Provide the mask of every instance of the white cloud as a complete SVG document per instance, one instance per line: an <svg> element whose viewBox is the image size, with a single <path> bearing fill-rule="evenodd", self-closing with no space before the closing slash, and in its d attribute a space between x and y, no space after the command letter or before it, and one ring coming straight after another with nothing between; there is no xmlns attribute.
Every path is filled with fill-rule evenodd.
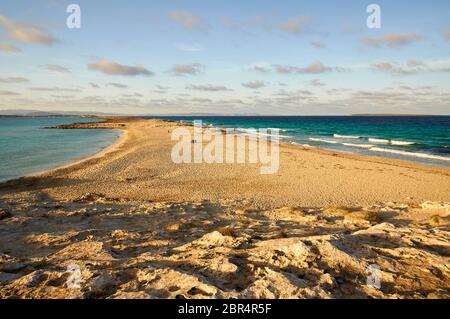
<svg viewBox="0 0 450 319"><path fill-rule="evenodd" d="M270 64L266 63L255 63L251 65L250 64L249 70L254 71L261 73L266 73L270 72Z"/></svg>
<svg viewBox="0 0 450 319"><path fill-rule="evenodd" d="M192 64L182 64L174 65L170 71L172 74L177 75L195 75L201 73L202 64L194 63Z"/></svg>
<svg viewBox="0 0 450 319"><path fill-rule="evenodd" d="M420 73L433 72L450 72L450 60L434 60L426 61L410 60L405 61L385 61L372 63L369 67L374 70L389 73L396 75L408 75Z"/></svg>
<svg viewBox="0 0 450 319"><path fill-rule="evenodd" d="M29 82L29 80L23 77L5 77L7 78L0 77L0 83L24 83Z"/></svg>
<svg viewBox="0 0 450 319"><path fill-rule="evenodd" d="M317 79L313 79L315 80L311 80L309 83L309 85L317 87L321 87L326 85L325 84L319 80Z"/></svg>
<svg viewBox="0 0 450 319"><path fill-rule="evenodd" d="M80 90L78 89L65 88L55 87L30 87L32 88L28 88L32 91L51 92L80 92Z"/></svg>
<svg viewBox="0 0 450 319"><path fill-rule="evenodd" d="M0 51L8 53L16 53L21 51L20 49L12 45L4 43L0 43Z"/></svg>
<svg viewBox="0 0 450 319"><path fill-rule="evenodd" d="M4 16L0 15L0 25L7 31L8 37L12 40L23 43L32 44L38 44L45 45L49 46L59 41L43 29L37 26L21 24L12 22Z"/></svg>
<svg viewBox="0 0 450 319"><path fill-rule="evenodd" d="M390 33L380 37L366 37L361 40L365 45L373 47L380 47L395 48L403 46L417 42L422 40L424 37L415 33L404 34Z"/></svg>
<svg viewBox="0 0 450 319"><path fill-rule="evenodd" d="M109 86L117 88L122 89L128 88L128 86L120 83L110 82L111 83L107 83L106 86Z"/></svg>
<svg viewBox="0 0 450 319"><path fill-rule="evenodd" d="M16 96L20 95L20 93L9 91L4 90L0 90L0 95L3 96Z"/></svg>
<svg viewBox="0 0 450 319"><path fill-rule="evenodd" d="M105 74L111 75L130 76L135 76L139 75L150 76L155 74L142 66L131 66L120 64L116 62L105 60L101 60L97 62L89 65L88 66L89 69L101 72Z"/></svg>
<svg viewBox="0 0 450 319"><path fill-rule="evenodd" d="M61 66L59 65L52 64L48 64L42 67L50 71L58 73L70 73L70 70L66 67Z"/></svg>
<svg viewBox="0 0 450 319"><path fill-rule="evenodd" d="M334 70L330 67L324 65L319 61L317 61L305 67L301 67L286 65L275 65L275 68L278 73L287 74L316 74L333 71Z"/></svg>
<svg viewBox="0 0 450 319"><path fill-rule="evenodd" d="M227 91L233 91L225 86L220 86L208 84L204 85L190 85L185 88L189 90L206 91L212 92Z"/></svg>
<svg viewBox="0 0 450 319"><path fill-rule="evenodd" d="M257 89L261 88L265 86L265 83L261 81L254 81L250 82L242 83L242 86L248 88L253 89Z"/></svg>

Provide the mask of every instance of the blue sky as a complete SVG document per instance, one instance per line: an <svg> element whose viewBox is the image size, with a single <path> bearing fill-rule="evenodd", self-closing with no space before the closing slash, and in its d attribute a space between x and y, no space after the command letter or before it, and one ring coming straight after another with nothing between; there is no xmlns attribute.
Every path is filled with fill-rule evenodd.
<svg viewBox="0 0 450 319"><path fill-rule="evenodd" d="M2 0L0 10L0 109L26 109L112 112L138 114L212 113L219 114L341 114L364 113L421 113L450 114L450 21L450 1L440 1L297 1L250 0L244 1L179 0L155 1L80 1L44 0L40 1ZM73 2L81 7L81 29L66 28L66 7ZM381 29L368 29L366 7L373 2L381 7Z"/></svg>

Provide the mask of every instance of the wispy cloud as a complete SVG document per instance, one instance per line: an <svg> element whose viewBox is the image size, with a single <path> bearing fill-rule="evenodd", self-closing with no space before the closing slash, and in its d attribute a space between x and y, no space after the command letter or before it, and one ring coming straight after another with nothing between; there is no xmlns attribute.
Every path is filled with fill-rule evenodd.
<svg viewBox="0 0 450 319"><path fill-rule="evenodd" d="M9 77L3 78L5 77L0 77L0 83L24 83L29 82L29 80L23 77Z"/></svg>
<svg viewBox="0 0 450 319"><path fill-rule="evenodd" d="M53 87L32 87L28 89L32 91L51 92L79 92L82 90L69 88Z"/></svg>
<svg viewBox="0 0 450 319"><path fill-rule="evenodd" d="M175 65L171 68L170 72L173 74L178 76L183 75L195 75L201 73L201 71L202 65L198 63L194 63L192 64L181 64Z"/></svg>
<svg viewBox="0 0 450 319"><path fill-rule="evenodd" d="M97 89L101 87L97 84L92 82L90 82L90 86L93 88Z"/></svg>
<svg viewBox="0 0 450 319"><path fill-rule="evenodd" d="M266 73L270 72L270 69L268 65L264 64L254 64L249 67L250 70L255 71L261 73Z"/></svg>
<svg viewBox="0 0 450 319"><path fill-rule="evenodd" d="M75 98L75 95L51 95L51 97L58 99L70 99Z"/></svg>
<svg viewBox="0 0 450 319"><path fill-rule="evenodd" d="M128 88L128 86L120 83L110 82L111 83L107 83L106 86L109 86L117 88L122 89Z"/></svg>
<svg viewBox="0 0 450 319"><path fill-rule="evenodd" d="M450 72L450 60L423 61L413 60L409 60L407 61L388 61L372 63L370 66L371 69L396 75L408 75L421 73L432 72Z"/></svg>
<svg viewBox="0 0 450 319"><path fill-rule="evenodd" d="M101 60L92 64L88 64L88 69L98 71L108 75L125 76L139 76L137 75L151 76L155 74L142 66L131 66L120 64L119 63L107 60Z"/></svg>
<svg viewBox="0 0 450 319"><path fill-rule="evenodd" d="M200 32L205 32L209 31L210 27L208 23L202 18L191 13L187 11L174 11L169 13L169 17L179 25L185 29L189 31Z"/></svg>
<svg viewBox="0 0 450 319"><path fill-rule="evenodd" d="M58 73L70 73L70 70L66 67L58 65L52 64L46 64L48 65L44 65L43 68L50 71Z"/></svg>
<svg viewBox="0 0 450 319"><path fill-rule="evenodd" d="M390 33L380 37L366 37L362 39L363 43L368 46L380 48L380 47L395 48L401 47L410 44L420 41L424 39L424 37L415 33L404 34Z"/></svg>
<svg viewBox="0 0 450 319"><path fill-rule="evenodd" d="M212 92L225 91L233 91L225 86L220 86L208 84L204 85L190 85L185 88L189 90L206 91Z"/></svg>
<svg viewBox="0 0 450 319"><path fill-rule="evenodd" d="M211 99L207 98L197 98L199 97L190 99L191 102L198 103L211 103L212 101Z"/></svg>
<svg viewBox="0 0 450 319"><path fill-rule="evenodd" d="M15 46L8 44L4 43L0 43L0 50L1 52L12 53L16 53L21 51L20 49Z"/></svg>
<svg viewBox="0 0 450 319"><path fill-rule="evenodd" d="M309 83L309 85L317 87L321 87L326 85L325 84L319 80L317 79L313 79L315 80L311 80Z"/></svg>
<svg viewBox="0 0 450 319"><path fill-rule="evenodd" d="M20 93L9 91L4 90L0 90L0 95L3 96L16 96L20 95Z"/></svg>
<svg viewBox="0 0 450 319"><path fill-rule="evenodd" d="M301 67L285 65L275 65L275 68L278 73L287 74L316 74L328 72L332 71L334 70L330 67L326 66L319 61L317 61L305 67Z"/></svg>
<svg viewBox="0 0 450 319"><path fill-rule="evenodd" d="M38 44L50 46L59 41L42 28L37 26L30 25L17 23L11 21L4 16L0 15L0 25L6 30L8 37L12 40L23 43L32 44Z"/></svg>
<svg viewBox="0 0 450 319"><path fill-rule="evenodd" d="M311 17L305 16L300 16L293 18L288 20L288 21L281 23L275 25L275 28L292 34L298 34L304 31L310 25L312 20Z"/></svg>
<svg viewBox="0 0 450 319"><path fill-rule="evenodd" d="M248 88L253 89L257 89L261 88L265 86L265 83L262 81L254 81L250 82L242 83L242 86Z"/></svg>
<svg viewBox="0 0 450 319"><path fill-rule="evenodd" d="M134 93L130 94L122 94L123 97L128 98L139 98L143 97L143 95L139 93Z"/></svg>

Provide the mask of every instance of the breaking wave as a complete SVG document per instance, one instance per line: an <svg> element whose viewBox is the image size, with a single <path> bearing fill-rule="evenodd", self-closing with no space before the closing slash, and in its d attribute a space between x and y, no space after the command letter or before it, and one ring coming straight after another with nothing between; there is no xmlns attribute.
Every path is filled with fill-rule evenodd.
<svg viewBox="0 0 450 319"><path fill-rule="evenodd" d="M353 147L364 148L369 149L373 147L375 145L369 144L363 144L347 143L342 143L342 145Z"/></svg>
<svg viewBox="0 0 450 319"><path fill-rule="evenodd" d="M392 149L381 148L377 147L374 147L369 149L370 151L379 152L389 153L407 156L422 158L431 159L437 160L450 161L450 157L447 157L429 154L423 153L409 152L400 150Z"/></svg>
<svg viewBox="0 0 450 319"><path fill-rule="evenodd" d="M393 145L402 146L406 146L415 144L415 142L399 141L391 140L391 144Z"/></svg>
<svg viewBox="0 0 450 319"><path fill-rule="evenodd" d="M343 135L335 134L332 136L336 138L351 139L359 139L362 137L358 136L348 135Z"/></svg>
<svg viewBox="0 0 450 319"><path fill-rule="evenodd" d="M368 141L373 143L384 144L389 144L390 142L389 140L385 139L372 138L368 138Z"/></svg>
<svg viewBox="0 0 450 319"><path fill-rule="evenodd" d="M320 142L332 144L341 144L336 141L329 140L317 138L309 138L310 141Z"/></svg>

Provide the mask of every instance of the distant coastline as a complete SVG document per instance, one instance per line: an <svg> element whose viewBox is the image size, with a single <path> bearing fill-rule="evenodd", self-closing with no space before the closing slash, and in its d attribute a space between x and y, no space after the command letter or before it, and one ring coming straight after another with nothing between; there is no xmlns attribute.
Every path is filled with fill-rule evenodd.
<svg viewBox="0 0 450 319"><path fill-rule="evenodd" d="M338 114L322 115L318 114L304 115L288 114L284 115L268 114L253 114L249 113L239 114L225 114L203 113L191 113L169 114L122 114L95 112L87 112L87 113L72 111L57 111L23 110L0 110L0 118L32 117L46 118L57 117L69 117L92 118L97 118L113 116L140 117L154 118L169 117L190 117L194 116L205 117L425 117L450 116L450 115L434 114L418 114L372 113L350 114Z"/></svg>
<svg viewBox="0 0 450 319"><path fill-rule="evenodd" d="M388 114L353 114L349 116L365 116L370 117L370 116L374 117L378 116L383 117L415 117L440 116L447 116L445 115L424 114L392 114L386 113Z"/></svg>

